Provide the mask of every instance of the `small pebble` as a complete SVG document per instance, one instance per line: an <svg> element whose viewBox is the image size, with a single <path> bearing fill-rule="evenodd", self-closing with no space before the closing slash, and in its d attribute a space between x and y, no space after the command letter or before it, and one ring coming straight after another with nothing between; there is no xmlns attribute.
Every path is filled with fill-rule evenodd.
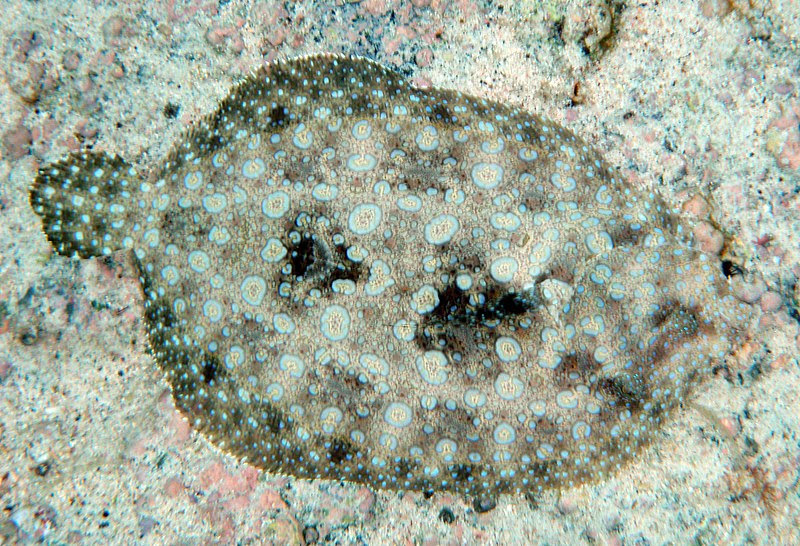
<svg viewBox="0 0 800 546"><path fill-rule="evenodd" d="M81 57L79 53L73 50L68 50L63 54L62 61L62 65L66 70L73 71L79 67L80 63Z"/></svg>
<svg viewBox="0 0 800 546"><path fill-rule="evenodd" d="M51 464L50 461L43 461L38 464L34 467L34 471L37 475L41 477L45 477L49 472L51 468Z"/></svg>
<svg viewBox="0 0 800 546"><path fill-rule="evenodd" d="M447 507L443 507L440 511L438 517L441 521L448 524L452 524L455 520L455 516L452 510Z"/></svg>
<svg viewBox="0 0 800 546"><path fill-rule="evenodd" d="M158 523L155 519L149 516L142 516L139 521L139 527L140 537L138 538L143 538L149 534Z"/></svg>
<svg viewBox="0 0 800 546"><path fill-rule="evenodd" d="M734 419L730 417L724 417L719 419L719 424L722 429L731 437L735 437L738 433L740 428L738 422Z"/></svg>
<svg viewBox="0 0 800 546"><path fill-rule="evenodd" d="M473 502L473 506L474 510L478 513L484 513L493 510L496 506L496 499L492 498L476 498Z"/></svg>
<svg viewBox="0 0 800 546"><path fill-rule="evenodd" d="M559 512L563 515L568 515L574 513L577 509L577 505L574 500L570 498L566 498L562 497L557 504L557 508Z"/></svg>
<svg viewBox="0 0 800 546"><path fill-rule="evenodd" d="M417 52L415 59L418 66L423 67L428 66L431 62L433 58L433 52L428 48L424 48Z"/></svg>
<svg viewBox="0 0 800 546"><path fill-rule="evenodd" d="M303 530L303 540L306 545L317 544L319 541L320 536L316 526L310 525L306 525Z"/></svg>
<svg viewBox="0 0 800 546"><path fill-rule="evenodd" d="M26 529L30 528L32 521L32 514L30 508L19 508L10 513L9 520L19 529Z"/></svg>
<svg viewBox="0 0 800 546"><path fill-rule="evenodd" d="M5 359L0 362L0 383L7 378L13 368L13 364Z"/></svg>
<svg viewBox="0 0 800 546"><path fill-rule="evenodd" d="M736 275L731 278L731 283L734 294L737 298L747 303L754 303L759 300L766 290L766 286L762 279L757 278L746 281L742 275Z"/></svg>
<svg viewBox="0 0 800 546"><path fill-rule="evenodd" d="M699 219L707 218L709 213L709 204L704 198L698 195L694 195L691 199L684 203L682 208L684 212Z"/></svg>
<svg viewBox="0 0 800 546"><path fill-rule="evenodd" d="M31 346L36 343L37 339L37 335L32 329L23 333L20 337L20 341L23 345L27 346Z"/></svg>
<svg viewBox="0 0 800 546"><path fill-rule="evenodd" d="M32 136L31 131L19 122L17 125L9 129L3 134L2 141L4 150L10 159L19 159L28 154L32 141Z"/></svg>
<svg viewBox="0 0 800 546"><path fill-rule="evenodd" d="M703 221L696 225L693 232L698 246L702 251L711 254L718 255L722 250L724 243L724 238L721 232L707 222Z"/></svg>
<svg viewBox="0 0 800 546"><path fill-rule="evenodd" d="M775 292L767 291L761 296L760 300L760 304L762 311L767 312L772 312L777 310L782 304L782 299L780 295Z"/></svg>
<svg viewBox="0 0 800 546"><path fill-rule="evenodd" d="M621 521L618 514L609 514L604 517L603 521L605 528L609 531L618 531L621 525Z"/></svg>

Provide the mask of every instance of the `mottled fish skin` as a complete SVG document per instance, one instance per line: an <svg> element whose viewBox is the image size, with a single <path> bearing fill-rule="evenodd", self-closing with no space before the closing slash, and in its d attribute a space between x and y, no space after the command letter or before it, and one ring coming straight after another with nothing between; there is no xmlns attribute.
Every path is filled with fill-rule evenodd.
<svg viewBox="0 0 800 546"><path fill-rule="evenodd" d="M305 478L345 479L378 488L430 491L449 490L483 499L504 492L533 492L603 479L635 455L711 366L742 344L751 309L731 296L719 259L690 248L687 231L657 197L624 184L591 148L565 128L512 107L448 90L415 88L401 75L365 59L320 55L271 64L236 86L215 112L184 137L164 163L145 179L120 158L98 153L79 154L42 168L31 190L30 200L57 252L86 258L132 248L141 279L150 347L172 387L176 405L214 444L262 469Z"/></svg>

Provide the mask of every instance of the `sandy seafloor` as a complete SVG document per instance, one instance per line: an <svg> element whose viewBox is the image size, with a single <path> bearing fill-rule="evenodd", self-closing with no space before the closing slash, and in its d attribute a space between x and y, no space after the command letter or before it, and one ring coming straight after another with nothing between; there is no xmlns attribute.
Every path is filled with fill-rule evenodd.
<svg viewBox="0 0 800 546"><path fill-rule="evenodd" d="M0 543L95 544L661 544L800 544L798 302L800 230L800 6L793 0L503 2L458 0L312 2L171 0L103 2L5 0L0 31L0 533ZM661 192L672 205L709 219L699 233L708 242L720 233L749 276L738 292L758 309L750 342L698 390L696 397L621 474L600 484L533 497L501 496L494 510L481 513L456 496L373 491L360 485L304 481L261 473L223 454L189 429L172 405L167 384L146 349L141 296L129 256L79 262L54 256L28 203L27 189L38 167L83 146L122 154L143 170L163 156L191 122L211 111L231 85L267 59L319 51L361 54L398 68L419 84L449 87L519 105L562 123L596 146L632 185Z"/></svg>

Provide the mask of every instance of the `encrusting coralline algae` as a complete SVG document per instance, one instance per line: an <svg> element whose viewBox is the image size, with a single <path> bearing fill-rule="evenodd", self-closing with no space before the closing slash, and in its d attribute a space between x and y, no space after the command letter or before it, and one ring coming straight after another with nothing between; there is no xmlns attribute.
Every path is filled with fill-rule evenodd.
<svg viewBox="0 0 800 546"><path fill-rule="evenodd" d="M731 296L719 258L691 248L687 231L655 195L642 193L622 182L591 148L564 128L515 108L452 91L414 88L399 74L365 59L320 55L271 64L236 86L214 114L199 123L149 177L141 177L125 160L101 153L81 153L40 169L29 198L58 254L88 258L132 248L141 280L151 350L172 387L176 405L213 443L262 469L305 478L346 479L378 488L459 492L476 498L570 486L606 477L635 455L711 366L742 344L751 309Z"/></svg>

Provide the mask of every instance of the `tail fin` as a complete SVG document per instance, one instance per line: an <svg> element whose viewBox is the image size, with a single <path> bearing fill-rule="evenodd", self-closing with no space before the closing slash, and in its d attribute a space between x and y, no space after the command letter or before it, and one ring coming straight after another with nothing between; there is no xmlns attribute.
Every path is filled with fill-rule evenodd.
<svg viewBox="0 0 800 546"><path fill-rule="evenodd" d="M57 252L62 255L86 258L110 254L127 246L125 239L133 230L129 217L137 209L140 190L140 178L134 169L121 158L103 153L85 152L71 155L66 159L41 168L30 190L29 198L32 208L42 219L44 231Z"/></svg>

